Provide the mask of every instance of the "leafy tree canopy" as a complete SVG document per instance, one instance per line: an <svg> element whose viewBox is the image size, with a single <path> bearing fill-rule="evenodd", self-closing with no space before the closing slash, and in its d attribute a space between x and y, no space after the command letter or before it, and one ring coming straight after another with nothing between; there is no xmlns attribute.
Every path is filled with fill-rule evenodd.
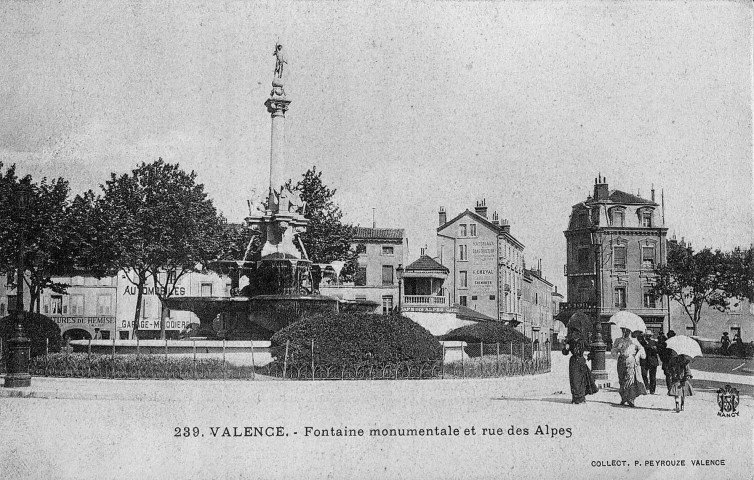
<svg viewBox="0 0 754 480"><path fill-rule="evenodd" d="M655 271L657 276L653 289L656 297L667 296L680 304L691 320L696 335L697 324L701 321L703 306L707 306L724 312L737 296L742 296L746 289L738 280L746 268L735 263L734 258L739 258L739 253L725 253L719 250L713 250L706 248L696 252L684 243L668 241L667 263L656 266Z"/></svg>

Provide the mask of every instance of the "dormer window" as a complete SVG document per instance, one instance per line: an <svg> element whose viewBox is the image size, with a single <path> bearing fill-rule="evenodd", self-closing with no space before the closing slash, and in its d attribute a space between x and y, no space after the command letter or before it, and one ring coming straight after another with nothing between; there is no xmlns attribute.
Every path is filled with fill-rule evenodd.
<svg viewBox="0 0 754 480"><path fill-rule="evenodd" d="M623 207L615 207L610 210L610 220L611 226L617 227L621 227L625 226L625 211Z"/></svg>
<svg viewBox="0 0 754 480"><path fill-rule="evenodd" d="M639 224L641 227L650 228L654 226L653 217L653 209L645 207L639 209L637 213L639 218Z"/></svg>

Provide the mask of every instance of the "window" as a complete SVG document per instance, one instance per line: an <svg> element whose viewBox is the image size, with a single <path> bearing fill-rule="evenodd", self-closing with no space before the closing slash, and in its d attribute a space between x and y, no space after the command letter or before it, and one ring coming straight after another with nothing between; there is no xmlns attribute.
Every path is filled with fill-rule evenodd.
<svg viewBox="0 0 754 480"><path fill-rule="evenodd" d="M465 224L460 224L459 227L459 236L462 237L466 237L467 235L467 225Z"/></svg>
<svg viewBox="0 0 754 480"><path fill-rule="evenodd" d="M459 302L461 306L467 306L467 296L464 295L459 297Z"/></svg>
<svg viewBox="0 0 754 480"><path fill-rule="evenodd" d="M459 274L459 287L462 288L468 288L468 278L467 271L460 271Z"/></svg>
<svg viewBox="0 0 754 480"><path fill-rule="evenodd" d="M69 306L71 315L84 315L84 295L78 294L73 294L69 296Z"/></svg>
<svg viewBox="0 0 754 480"><path fill-rule="evenodd" d="M616 287L614 291L614 306L617 308L626 308L626 287Z"/></svg>
<svg viewBox="0 0 754 480"><path fill-rule="evenodd" d="M100 330L101 338L103 340L109 340L110 338L110 331L108 330Z"/></svg>
<svg viewBox="0 0 754 480"><path fill-rule="evenodd" d="M212 284L210 283L201 283L200 292L200 296L203 297L211 297L212 295Z"/></svg>
<svg viewBox="0 0 754 480"><path fill-rule="evenodd" d="M654 268L655 250L654 244L651 246L642 246L642 268L650 269Z"/></svg>
<svg viewBox="0 0 754 480"><path fill-rule="evenodd" d="M16 311L16 300L17 296L15 295L8 295L7 298L7 307L8 313Z"/></svg>
<svg viewBox="0 0 754 480"><path fill-rule="evenodd" d="M470 298L473 300L477 300L478 298L478 296L474 295Z"/></svg>
<svg viewBox="0 0 754 480"><path fill-rule="evenodd" d="M394 247L392 246L382 246L382 255L385 255L390 256L394 255Z"/></svg>
<svg viewBox="0 0 754 480"><path fill-rule="evenodd" d="M51 315L63 315L63 307L62 296L51 296L50 300L51 310Z"/></svg>
<svg viewBox="0 0 754 480"><path fill-rule="evenodd" d="M585 227L589 226L588 216L587 212L583 211L578 214L578 218L579 220L578 222L580 227Z"/></svg>
<svg viewBox="0 0 754 480"><path fill-rule="evenodd" d="M650 211L645 211L641 213L640 218L641 226L644 227L652 227L652 212Z"/></svg>
<svg viewBox="0 0 754 480"><path fill-rule="evenodd" d="M389 265L382 265L382 285L393 285L394 282L393 277L393 266Z"/></svg>
<svg viewBox="0 0 754 480"><path fill-rule="evenodd" d="M612 226L624 227L624 222L625 214L623 209L616 208L616 209L611 210L611 222Z"/></svg>
<svg viewBox="0 0 754 480"><path fill-rule="evenodd" d="M588 269L590 265L589 258L589 246L579 246L577 253L577 257L579 268L582 270Z"/></svg>
<svg viewBox="0 0 754 480"><path fill-rule="evenodd" d="M478 226L475 224L471 224L469 225L470 231L470 236L475 237L477 236L476 227Z"/></svg>
<svg viewBox="0 0 754 480"><path fill-rule="evenodd" d="M0 303L0 317L3 316L5 316L5 305L4 303Z"/></svg>
<svg viewBox="0 0 754 480"><path fill-rule="evenodd" d="M494 295L490 295L489 298L491 300L495 300L496 298L496 296Z"/></svg>
<svg viewBox="0 0 754 480"><path fill-rule="evenodd" d="M652 292L652 286L644 286L643 289L643 304L645 308L656 308L656 302L654 294Z"/></svg>
<svg viewBox="0 0 754 480"><path fill-rule="evenodd" d="M463 261L468 260L468 246L466 245L459 245L459 260Z"/></svg>
<svg viewBox="0 0 754 480"><path fill-rule="evenodd" d="M367 272L367 267L365 266L361 266L357 268L356 275L355 274L354 282L356 286L365 286L366 284Z"/></svg>
<svg viewBox="0 0 754 480"><path fill-rule="evenodd" d="M613 265L615 270L626 270L626 246L620 245L613 248Z"/></svg>
<svg viewBox="0 0 754 480"><path fill-rule="evenodd" d="M101 294L97 296L97 315L112 315L112 294Z"/></svg>
<svg viewBox="0 0 754 480"><path fill-rule="evenodd" d="M129 331L120 331L119 334L121 340L127 340L129 337Z"/></svg>
<svg viewBox="0 0 754 480"><path fill-rule="evenodd" d="M384 315L390 314L393 308L393 297L392 295L388 295L386 296L382 296L382 311Z"/></svg>

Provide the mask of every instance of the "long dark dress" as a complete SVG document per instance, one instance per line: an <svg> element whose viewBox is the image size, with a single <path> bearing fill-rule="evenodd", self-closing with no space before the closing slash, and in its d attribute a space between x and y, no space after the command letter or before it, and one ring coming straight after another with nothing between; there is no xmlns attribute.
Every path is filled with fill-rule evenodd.
<svg viewBox="0 0 754 480"><path fill-rule="evenodd" d="M572 403L579 404L584 402L586 395L595 394L598 390L592 374L583 356L583 346L570 341L563 350L562 354L568 354L569 350L572 354L569 363L569 380L572 396Z"/></svg>

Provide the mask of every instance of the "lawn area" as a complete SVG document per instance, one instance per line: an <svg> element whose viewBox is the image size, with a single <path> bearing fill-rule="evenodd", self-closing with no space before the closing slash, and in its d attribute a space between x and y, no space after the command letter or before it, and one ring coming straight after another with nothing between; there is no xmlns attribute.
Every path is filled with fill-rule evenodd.
<svg viewBox="0 0 754 480"><path fill-rule="evenodd" d="M707 357L702 357L693 359L691 366L693 370L697 370L710 372L731 374L747 376L754 375L754 360L745 358Z"/></svg>

